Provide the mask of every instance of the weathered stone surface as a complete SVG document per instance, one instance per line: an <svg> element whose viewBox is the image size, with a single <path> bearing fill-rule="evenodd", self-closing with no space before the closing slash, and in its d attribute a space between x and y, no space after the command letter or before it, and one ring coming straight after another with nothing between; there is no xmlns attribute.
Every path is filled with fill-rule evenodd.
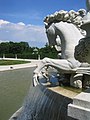
<svg viewBox="0 0 90 120"><path fill-rule="evenodd" d="M82 92L73 98L73 102L71 105L71 102L68 106L68 115L79 120L90 120L90 87L87 91L83 92Z"/></svg>
<svg viewBox="0 0 90 120"><path fill-rule="evenodd" d="M79 106L90 109L90 88L88 94L87 92L83 92L78 95L75 97L74 96L73 103L73 104Z"/></svg>
<svg viewBox="0 0 90 120"><path fill-rule="evenodd" d="M74 104L69 104L68 107L68 115L72 117L73 118L77 119L78 120L90 120L90 109L84 108L80 106L72 105Z"/></svg>

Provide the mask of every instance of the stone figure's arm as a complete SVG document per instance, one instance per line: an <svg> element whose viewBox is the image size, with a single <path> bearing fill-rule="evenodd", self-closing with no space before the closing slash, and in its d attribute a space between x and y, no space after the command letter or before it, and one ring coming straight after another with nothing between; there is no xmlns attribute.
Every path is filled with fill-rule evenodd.
<svg viewBox="0 0 90 120"><path fill-rule="evenodd" d="M89 12L90 10L90 0L86 0L86 2L87 12Z"/></svg>

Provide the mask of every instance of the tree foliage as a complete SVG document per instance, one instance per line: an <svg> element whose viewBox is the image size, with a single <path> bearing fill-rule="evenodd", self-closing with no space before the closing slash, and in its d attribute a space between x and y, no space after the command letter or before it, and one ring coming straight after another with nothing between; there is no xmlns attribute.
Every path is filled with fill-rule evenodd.
<svg viewBox="0 0 90 120"><path fill-rule="evenodd" d="M37 59L39 54L41 57L42 58L47 57L52 58L56 58L57 56L57 50L56 52L55 48L53 48L46 44L45 47L41 48L34 47L30 47L28 43L26 42L15 42L9 41L11 42L4 42L0 43L0 57L4 56L2 55L5 54L5 57L12 58L14 57L14 59L16 54L18 58L20 58L27 59L25 58L30 59Z"/></svg>
<svg viewBox="0 0 90 120"><path fill-rule="evenodd" d="M55 59L56 57L57 59L57 55L58 53L55 48L48 45L44 46L46 47L40 49L40 52L41 58L47 57Z"/></svg>

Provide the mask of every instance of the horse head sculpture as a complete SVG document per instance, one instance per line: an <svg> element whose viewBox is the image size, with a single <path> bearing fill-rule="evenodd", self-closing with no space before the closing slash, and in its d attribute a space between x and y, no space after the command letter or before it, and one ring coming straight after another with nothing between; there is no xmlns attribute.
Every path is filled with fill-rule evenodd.
<svg viewBox="0 0 90 120"><path fill-rule="evenodd" d="M73 69L78 67L82 64L74 58L74 51L75 47L78 43L79 40L84 37L84 31L80 29L80 27L82 23L82 19L84 16L86 11L84 9L81 9L77 12L76 12L72 10L68 12L62 10L53 14L54 15L47 16L44 20L46 31L47 37L50 45L56 45L61 44L61 58L63 59L56 59L44 58L35 70L34 72L33 81L35 87L39 82L38 80L39 74L42 74L42 69L46 67L47 66L51 66L57 69L61 72L70 73L68 72L73 71ZM57 42L57 38L59 35L59 39Z"/></svg>
<svg viewBox="0 0 90 120"><path fill-rule="evenodd" d="M85 16L86 12L84 9L81 9L77 12L76 12L73 10L69 11L69 12L62 10L58 12L56 12L52 15L46 16L45 20L44 18L45 29L46 27L46 32L49 43L49 45L57 45L57 41L56 40L58 34L59 36L61 40L61 36L60 32L58 33L58 31L56 31L55 25L57 28L58 25L58 29L59 31L59 28L62 33L64 28L64 32L67 32L68 30L65 31L65 25L62 29L61 27L63 27L58 24L62 24L65 23L66 27L67 28L69 24L69 29L70 27L71 31L73 30L73 26L74 24L76 28L78 28L80 34L80 31L82 35L83 34L83 30L81 29L80 28L80 27L82 23L82 18ZM71 29L70 26L70 24L72 24L72 28ZM66 34L71 33L69 32L67 33L65 33L65 35L66 37ZM76 36L77 32L76 34L75 32L75 38ZM61 42L59 41L58 41L59 43ZM56 25L57 23L57 26Z"/></svg>

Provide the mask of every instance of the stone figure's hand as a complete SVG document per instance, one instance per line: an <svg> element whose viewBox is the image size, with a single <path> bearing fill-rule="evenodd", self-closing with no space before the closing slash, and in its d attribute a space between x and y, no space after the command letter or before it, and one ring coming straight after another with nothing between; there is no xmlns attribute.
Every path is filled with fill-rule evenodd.
<svg viewBox="0 0 90 120"><path fill-rule="evenodd" d="M33 77L33 86L37 86L39 83L38 78L38 74L34 74Z"/></svg>

